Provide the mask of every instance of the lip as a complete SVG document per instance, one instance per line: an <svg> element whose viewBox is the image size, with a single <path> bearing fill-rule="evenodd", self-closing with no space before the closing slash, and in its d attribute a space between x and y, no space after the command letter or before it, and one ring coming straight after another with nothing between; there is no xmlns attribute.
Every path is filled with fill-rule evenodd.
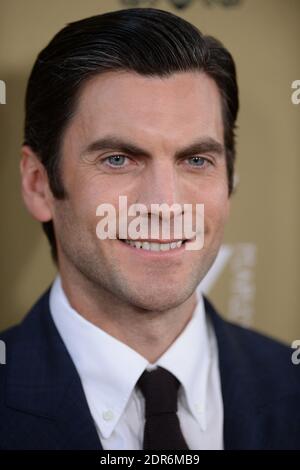
<svg viewBox="0 0 300 470"><path fill-rule="evenodd" d="M142 242L157 243L164 244L171 243L175 242L182 241L182 239L174 239L170 240L162 239L128 239L126 240L137 242Z"/></svg>
<svg viewBox="0 0 300 470"><path fill-rule="evenodd" d="M142 257L154 259L161 259L168 258L177 257L181 255L186 251L185 247L185 243L183 244L179 247L165 251L155 251L140 249L134 247L130 245L125 242L123 242L118 239L119 243L126 249L131 250L132 254L135 254ZM165 242L163 243L171 243L169 242L163 241ZM149 241L147 240L141 240L144 241ZM153 241L158 243L157 241ZM189 240L189 242L191 241L193 240ZM137 241L139 240L134 240Z"/></svg>

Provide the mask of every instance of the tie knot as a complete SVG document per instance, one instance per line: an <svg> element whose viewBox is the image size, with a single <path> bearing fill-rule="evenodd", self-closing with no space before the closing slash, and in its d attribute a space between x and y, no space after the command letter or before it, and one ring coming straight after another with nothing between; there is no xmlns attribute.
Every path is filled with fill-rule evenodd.
<svg viewBox="0 0 300 470"><path fill-rule="evenodd" d="M146 417L148 417L165 413L172 413L177 412L177 398L179 382L174 375L162 367L159 367L151 371L145 370L136 384L141 390L145 398L146 413Z"/></svg>

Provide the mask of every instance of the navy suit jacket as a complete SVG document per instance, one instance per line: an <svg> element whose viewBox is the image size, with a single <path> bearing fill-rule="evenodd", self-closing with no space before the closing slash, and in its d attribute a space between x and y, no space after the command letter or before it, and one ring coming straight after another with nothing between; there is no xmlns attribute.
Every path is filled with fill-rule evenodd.
<svg viewBox="0 0 300 470"><path fill-rule="evenodd" d="M94 423L89 410L78 373L54 324L49 309L49 289L37 302L21 324L2 333L0 337L6 344L6 365L0 365L0 449L24 449L39 450L72 449L101 450L102 448ZM224 449L300 449L300 366L293 365L291 359L292 349L260 334L229 323L221 319L210 302L205 298L206 313L212 320L218 343L220 372L224 409Z"/></svg>

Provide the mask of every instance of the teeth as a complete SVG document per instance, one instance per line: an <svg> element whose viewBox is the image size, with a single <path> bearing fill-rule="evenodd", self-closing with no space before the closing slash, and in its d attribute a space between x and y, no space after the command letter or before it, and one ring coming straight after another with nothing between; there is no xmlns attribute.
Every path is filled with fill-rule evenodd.
<svg viewBox="0 0 300 470"><path fill-rule="evenodd" d="M171 249L171 245L168 243L164 243L166 244L160 244L160 250L163 251L167 251Z"/></svg>
<svg viewBox="0 0 300 470"><path fill-rule="evenodd" d="M178 248L182 245L183 241L181 240L177 242L168 243L146 242L137 241L129 240L123 240L129 245L139 249L143 249L145 250L157 252L162 251L166 251Z"/></svg>
<svg viewBox="0 0 300 470"><path fill-rule="evenodd" d="M159 243L155 243L153 242L149 244L150 246L150 250L153 251L160 251L160 245Z"/></svg>

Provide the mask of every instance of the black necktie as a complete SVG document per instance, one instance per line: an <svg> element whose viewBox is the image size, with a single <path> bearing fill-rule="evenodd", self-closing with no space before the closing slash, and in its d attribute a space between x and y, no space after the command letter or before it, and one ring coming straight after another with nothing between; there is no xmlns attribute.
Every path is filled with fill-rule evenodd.
<svg viewBox="0 0 300 470"><path fill-rule="evenodd" d="M151 371L144 371L137 383L141 390L145 398L145 417L146 419L144 433L143 449L168 450L172 450L189 449L181 432L179 420L177 414L177 395L179 383L175 376L163 368L159 367Z"/></svg>

